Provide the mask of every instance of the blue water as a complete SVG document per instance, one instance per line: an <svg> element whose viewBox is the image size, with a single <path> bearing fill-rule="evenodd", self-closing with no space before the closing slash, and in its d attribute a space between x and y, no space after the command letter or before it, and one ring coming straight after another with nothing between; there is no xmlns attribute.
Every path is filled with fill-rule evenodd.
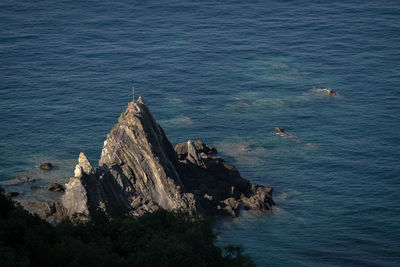
<svg viewBox="0 0 400 267"><path fill-rule="evenodd" d="M134 81L137 95L142 95L173 144L192 138L200 138L218 148L221 155L237 166L243 176L254 182L274 187L277 209L270 216L253 216L245 213L240 219L218 221L214 227L219 232L218 245L241 244L259 266L395 266L400 264L400 5L397 1L169 1L121 1L114 3L102 0L92 1L25 1L1 0L0 9L0 181L26 175L33 175L45 183L54 178L65 183L72 174L79 152L84 151L94 163L99 159L104 139L130 99L131 86ZM43 161L52 161L58 167L50 175L34 167ZM331 87L341 96L329 97L314 91L315 87ZM281 126L299 139L287 139L274 133L274 126ZM20 198L33 195L26 190Z"/></svg>

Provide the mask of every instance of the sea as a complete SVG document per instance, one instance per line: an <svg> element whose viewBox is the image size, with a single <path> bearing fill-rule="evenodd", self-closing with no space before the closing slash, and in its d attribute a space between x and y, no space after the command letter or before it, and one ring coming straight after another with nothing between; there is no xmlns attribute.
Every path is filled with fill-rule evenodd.
<svg viewBox="0 0 400 267"><path fill-rule="evenodd" d="M399 0L293 1L286 0L214 1L153 0L145 1L53 1L1 0L0 7L0 178L3 188L21 192L17 199L34 198L39 194L50 194L8 181L17 177L30 176L37 179L37 184L46 185L51 181L68 182L81 151L86 153L93 164L97 165L106 136L132 97L132 85L135 89L134 98L141 95L173 144L192 139L200 139L218 149L219 155L238 168L242 176L255 183L273 187L276 206L271 214L259 216L244 212L238 218L216 220L217 246L240 245L258 266L400 266L400 4ZM42 171L37 166L43 162L52 162L56 168L50 172ZM276 134L274 127L283 127L291 138ZM317 88L329 88L337 92L337 96L330 96Z"/></svg>

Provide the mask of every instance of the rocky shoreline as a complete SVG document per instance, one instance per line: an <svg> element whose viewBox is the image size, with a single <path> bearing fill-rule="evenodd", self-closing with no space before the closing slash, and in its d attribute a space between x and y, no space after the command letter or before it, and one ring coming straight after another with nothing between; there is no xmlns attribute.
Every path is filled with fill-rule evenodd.
<svg viewBox="0 0 400 267"><path fill-rule="evenodd" d="M52 218L58 221L64 218L77 215L82 219L88 218L95 210L100 209L111 215L117 212L123 212L135 217L160 209L172 210L181 209L190 211L196 210L212 216L238 216L242 208L255 213L266 213L271 211L274 204L272 197L273 188L251 183L242 177L236 168L217 156L217 150L199 140L191 140L178 144L174 148L167 138L163 130L154 119L143 99L139 97L138 101L130 102L105 140L98 168L94 169L84 152L79 155L73 178L66 185L65 191L61 194L59 201L47 203L20 201L22 205L35 208L35 212L44 218Z"/></svg>

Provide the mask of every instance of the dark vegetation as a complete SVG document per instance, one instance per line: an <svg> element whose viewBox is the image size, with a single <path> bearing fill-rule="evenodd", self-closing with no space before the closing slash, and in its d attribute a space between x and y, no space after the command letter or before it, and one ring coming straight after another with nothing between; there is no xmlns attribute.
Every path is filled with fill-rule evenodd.
<svg viewBox="0 0 400 267"><path fill-rule="evenodd" d="M214 245L215 237L210 222L197 214L190 214L186 212L170 212L162 210L134 219L123 216L108 218L105 214L100 212L92 216L91 220L85 223L74 223L66 219L55 227L35 215L30 214L3 194L3 190L0 187L0 266L191 266L255 266L247 255L243 255L240 247L229 246L223 251Z"/></svg>

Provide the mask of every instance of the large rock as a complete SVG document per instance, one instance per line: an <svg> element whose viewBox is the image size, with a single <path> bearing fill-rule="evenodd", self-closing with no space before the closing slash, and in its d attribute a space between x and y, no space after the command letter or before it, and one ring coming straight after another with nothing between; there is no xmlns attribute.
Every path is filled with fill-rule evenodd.
<svg viewBox="0 0 400 267"><path fill-rule="evenodd" d="M190 141L176 145L176 152L162 129L154 119L143 99L139 98L136 102L129 103L127 109L121 115L117 123L108 135L103 147L99 167L95 171L84 153L79 154L78 164L75 169L75 177L71 178L61 199L61 214L68 216L75 214L89 215L94 209L102 209L109 213L118 212L128 212L133 216L139 216L146 212L150 212L160 208L171 210L177 209L192 210L201 210L211 214L230 214L236 216L241 207L259 212L265 212L270 210L273 203L271 196L272 188L268 188L258 185L252 185L246 180L242 178L236 168L215 156L217 150L199 141Z"/></svg>
<svg viewBox="0 0 400 267"><path fill-rule="evenodd" d="M61 204L64 209L63 213L68 216L71 216L75 214L82 215L89 215L88 202L87 193L86 189L83 185L81 180L78 178L71 178L69 182L66 186L66 190L64 194L61 199Z"/></svg>
<svg viewBox="0 0 400 267"><path fill-rule="evenodd" d="M202 209L209 214L223 214L225 213L237 216L241 207L256 212L265 212L270 211L274 203L272 199L272 188L259 185L253 185L247 180L241 177L237 169L222 159L215 156L216 149L205 144L200 140L192 141L190 140L184 143L177 144L175 148L177 155L180 160L180 171L183 181L187 190L194 193Z"/></svg>
<svg viewBox="0 0 400 267"><path fill-rule="evenodd" d="M103 196L96 196L95 193L99 194L98 191L100 184L98 177L95 176L93 167L89 161L84 153L80 153L77 164L75 170L75 177L71 178L68 184L66 184L66 188L65 192L61 198L61 204L62 210L59 212L65 216L80 215L86 218L89 214L89 208L97 209L99 206L99 201L95 201Z"/></svg>

